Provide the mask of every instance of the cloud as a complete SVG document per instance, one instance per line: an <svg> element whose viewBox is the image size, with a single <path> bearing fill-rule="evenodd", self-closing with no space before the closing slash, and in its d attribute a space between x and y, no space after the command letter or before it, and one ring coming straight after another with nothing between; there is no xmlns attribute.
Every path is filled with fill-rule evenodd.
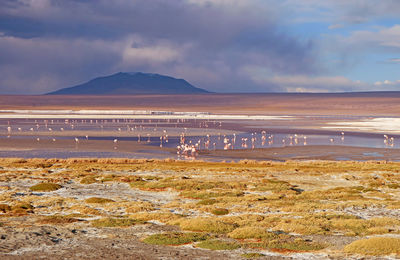
<svg viewBox="0 0 400 260"><path fill-rule="evenodd" d="M326 22L334 25L339 24L344 26L365 23L379 19L397 19L400 14L400 2L396 0L387 0L383 1L375 0L326 0L322 1L318 0L305 0L301 1L295 0L282 0L281 3L291 15L293 21L298 22Z"/></svg>
<svg viewBox="0 0 400 260"><path fill-rule="evenodd" d="M384 48L396 49L398 52L400 49L400 25L394 25L394 26L376 31L356 31L351 34L351 36L344 40L352 44L360 42L365 46L379 47Z"/></svg>
<svg viewBox="0 0 400 260"><path fill-rule="evenodd" d="M399 26L354 31L345 36L326 36L322 42L319 37L307 38L290 29L290 25L307 21L320 22L331 29L385 17L398 17L400 1L381 1L377 4L376 0L359 1L355 0L306 0L302 1L288 0L277 1L271 0L151 0L103 0L93 1L73 0L69 1L51 0L3 0L0 9L0 93L23 93L38 94L83 82L97 76L107 75L120 71L138 71L162 73L186 79L194 85L215 91L230 92L257 91L284 91L294 89L321 89L320 84L327 84L325 88L340 91L348 86L358 89L357 83L333 76L322 76L332 74L330 64L323 55L337 55L344 59L355 59L369 51L395 52L399 51ZM290 82L290 78L303 82L300 87ZM262 73L270 80L259 80Z"/></svg>
<svg viewBox="0 0 400 260"><path fill-rule="evenodd" d="M94 77L107 74L117 66L120 60L119 54L121 47L114 42L99 40L72 39L67 41L63 39L35 38L30 39L7 36L0 36L0 55L2 58L0 61L0 93L9 94L41 94L56 89L76 84Z"/></svg>
<svg viewBox="0 0 400 260"><path fill-rule="evenodd" d="M87 1L30 0L6 1L0 8L0 57L0 73L4 76L0 80L0 92L5 93L32 93L37 94L77 84L97 76L111 74L118 71L140 71L165 73L175 77L184 78L199 87L217 91L239 91L255 89L270 91L272 87L251 85L248 76L239 72L243 64L265 67L274 73L314 73L322 68L317 62L313 40L299 40L280 28L281 18L279 12L267 2L259 0L240 1L236 0L177 0L169 1L157 0L149 1L145 0Z"/></svg>
<svg viewBox="0 0 400 260"><path fill-rule="evenodd" d="M400 80L393 81L387 80L383 80L385 81L378 81L373 84L376 86L396 86L400 87Z"/></svg>
<svg viewBox="0 0 400 260"><path fill-rule="evenodd" d="M122 52L122 65L133 66L139 65L141 66L146 65L154 67L168 63L180 62L183 58L185 53L185 49L189 46L176 46L173 42L165 41L161 41L154 43L147 43L139 37L129 37L127 44Z"/></svg>

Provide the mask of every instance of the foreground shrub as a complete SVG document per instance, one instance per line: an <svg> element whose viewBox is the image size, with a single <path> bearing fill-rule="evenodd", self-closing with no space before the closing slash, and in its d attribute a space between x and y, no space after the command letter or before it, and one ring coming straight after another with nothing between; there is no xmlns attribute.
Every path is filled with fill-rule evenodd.
<svg viewBox="0 0 400 260"><path fill-rule="evenodd" d="M110 199L104 198L94 197L92 197L85 200L86 203L96 203L100 204L107 203L115 202L115 201Z"/></svg>
<svg viewBox="0 0 400 260"><path fill-rule="evenodd" d="M142 221L134 219L122 218L101 218L103 219L99 219L92 221L92 226L95 227L127 227L135 225L145 223Z"/></svg>
<svg viewBox="0 0 400 260"><path fill-rule="evenodd" d="M211 212L212 214L217 215L225 215L229 213L229 210L222 208L215 208L217 209L213 209Z"/></svg>
<svg viewBox="0 0 400 260"><path fill-rule="evenodd" d="M371 255L376 256L393 254L400 255L400 238L382 237L374 237L372 238L359 240L353 242L345 247L344 251L348 253L353 253L365 255Z"/></svg>
<svg viewBox="0 0 400 260"><path fill-rule="evenodd" d="M57 190L61 188L62 188L62 186L58 184L52 183L40 183L30 187L30 190L35 191L39 191L48 192Z"/></svg>
<svg viewBox="0 0 400 260"><path fill-rule="evenodd" d="M212 205L216 203L217 202L216 199L206 199L202 200L196 203L199 205Z"/></svg>
<svg viewBox="0 0 400 260"><path fill-rule="evenodd" d="M271 241L268 245L269 248L274 249L282 250L297 251L313 251L320 250L327 247L327 245L313 242L309 242L302 239L296 239L293 241Z"/></svg>
<svg viewBox="0 0 400 260"><path fill-rule="evenodd" d="M44 224L64 224L73 223L79 221L78 219L66 216L55 215L53 216L47 216L40 220L39 223Z"/></svg>
<svg viewBox="0 0 400 260"><path fill-rule="evenodd" d="M25 215L29 213L33 213L34 211L33 212L34 207L29 203L25 202L19 202L12 206L11 210L12 214L21 215Z"/></svg>
<svg viewBox="0 0 400 260"><path fill-rule="evenodd" d="M228 233L234 230L236 226L237 225L227 223L211 218L194 218L192 219L186 219L181 221L180 223L180 227L185 230L196 231L200 231L216 233Z"/></svg>
<svg viewBox="0 0 400 260"><path fill-rule="evenodd" d="M195 245L198 247L213 250L233 250L241 247L240 244L239 244L235 242L230 242L219 240L207 240Z"/></svg>
<svg viewBox="0 0 400 260"><path fill-rule="evenodd" d="M237 239L258 239L275 238L279 236L275 234L276 233L269 232L265 229L258 227L242 227L234 230L228 234L229 237Z"/></svg>
<svg viewBox="0 0 400 260"><path fill-rule="evenodd" d="M207 234L201 233L189 233L173 232L171 233L155 234L148 237L142 241L148 244L161 245L180 245L207 239L209 237Z"/></svg>
<svg viewBox="0 0 400 260"><path fill-rule="evenodd" d="M89 184L96 183L97 181L95 177L93 176L88 176L83 178L82 178L80 182L82 184Z"/></svg>

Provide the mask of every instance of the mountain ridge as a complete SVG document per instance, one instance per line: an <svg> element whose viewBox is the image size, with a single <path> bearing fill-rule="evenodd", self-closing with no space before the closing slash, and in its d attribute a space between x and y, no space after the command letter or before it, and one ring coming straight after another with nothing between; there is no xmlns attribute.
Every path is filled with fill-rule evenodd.
<svg viewBox="0 0 400 260"><path fill-rule="evenodd" d="M132 72L119 72L108 76L98 77L81 84L75 86L64 88L44 94L47 95L120 95L143 94L191 94L212 93L210 91L195 87L185 80L183 79L179 79L169 76L154 73Z"/></svg>

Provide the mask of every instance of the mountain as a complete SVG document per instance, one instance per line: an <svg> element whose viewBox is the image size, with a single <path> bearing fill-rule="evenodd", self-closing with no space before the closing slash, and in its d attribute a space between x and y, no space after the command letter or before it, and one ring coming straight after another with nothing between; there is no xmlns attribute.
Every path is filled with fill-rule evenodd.
<svg viewBox="0 0 400 260"><path fill-rule="evenodd" d="M141 72L129 73L120 72L109 76L99 77L94 79L80 85L62 89L52 92L46 94L51 95L119 95L142 94L191 94L210 93L207 91L193 86L185 80L157 74L143 73Z"/></svg>

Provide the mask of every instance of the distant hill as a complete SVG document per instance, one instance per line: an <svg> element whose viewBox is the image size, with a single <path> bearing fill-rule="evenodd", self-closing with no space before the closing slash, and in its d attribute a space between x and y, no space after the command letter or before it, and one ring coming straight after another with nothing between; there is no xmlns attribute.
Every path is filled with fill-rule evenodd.
<svg viewBox="0 0 400 260"><path fill-rule="evenodd" d="M183 79L178 79L171 77L157 74L143 73L139 72L133 73L128 73L120 72L109 76L99 77L94 79L80 85L62 89L52 92L46 94L49 95L120 95L143 94L191 94L210 93L203 89L195 87Z"/></svg>

